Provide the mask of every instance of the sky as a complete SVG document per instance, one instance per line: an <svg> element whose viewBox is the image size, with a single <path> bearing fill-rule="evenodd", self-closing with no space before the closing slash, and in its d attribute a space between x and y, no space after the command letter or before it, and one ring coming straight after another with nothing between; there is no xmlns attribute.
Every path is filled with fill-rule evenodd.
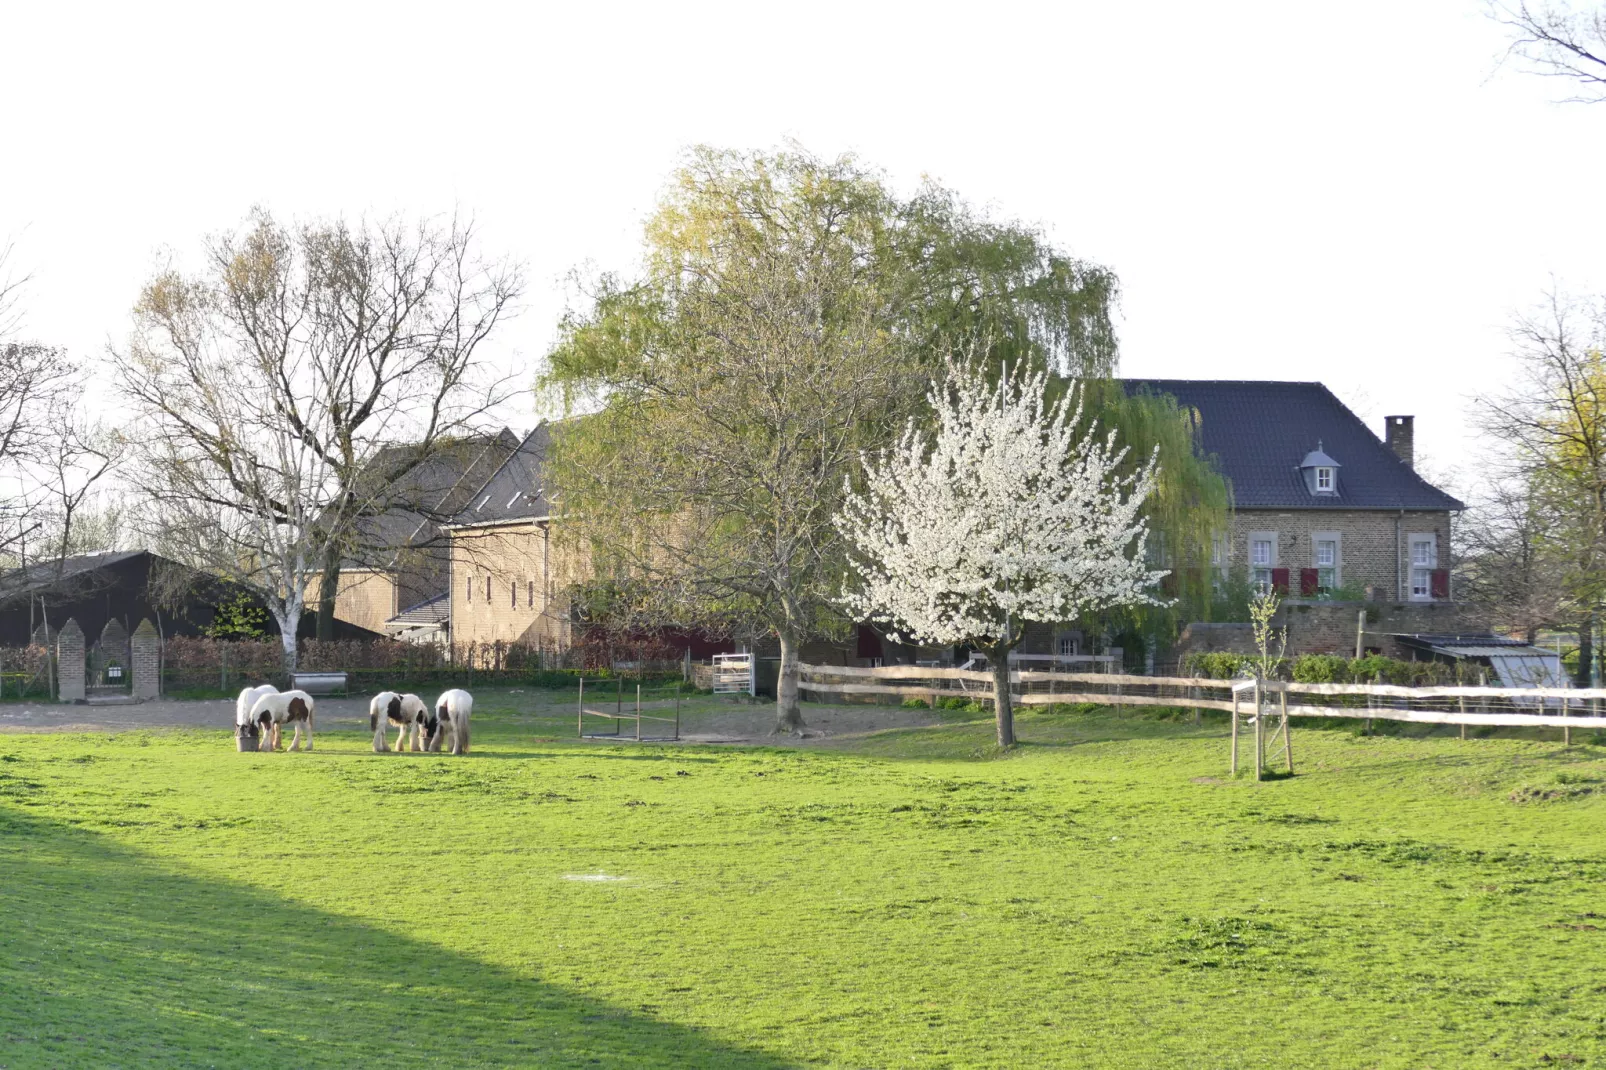
<svg viewBox="0 0 1606 1070"><path fill-rule="evenodd" d="M573 270L629 269L639 256L641 226L688 145L765 149L793 139L821 156L852 151L906 192L928 175L999 217L1040 226L1062 250L1111 266L1121 279L1121 371L1140 377L1323 380L1380 433L1384 414L1413 414L1427 469L1475 482L1480 440L1472 397L1499 388L1510 367L1505 327L1554 285L1578 294L1606 290L1606 222L1599 176L1606 172L1606 106L1558 105L1564 87L1499 64L1505 37L1478 0L1367 0L1348 4L1228 3L886 4L865 1L800 5L685 3L623 4L1 5L0 241L13 243L9 272L26 275L26 332L89 360L124 339L139 286L166 257L194 264L202 237L238 224L255 204L284 217L465 214L475 217L487 250L522 260L530 283L522 311L499 338L496 359L532 380L571 294ZM533 400L509 421L534 424Z"/></svg>

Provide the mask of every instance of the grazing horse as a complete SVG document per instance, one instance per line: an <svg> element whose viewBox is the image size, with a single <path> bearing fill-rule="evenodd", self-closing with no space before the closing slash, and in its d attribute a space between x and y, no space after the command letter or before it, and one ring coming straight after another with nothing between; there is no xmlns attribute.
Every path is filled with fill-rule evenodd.
<svg viewBox="0 0 1606 1070"><path fill-rule="evenodd" d="M277 690L273 685L266 684L242 689L237 698L234 733L238 751L257 751L259 747L260 727L251 717L252 710L258 700L265 695L276 694Z"/></svg>
<svg viewBox="0 0 1606 1070"><path fill-rule="evenodd" d="M450 740L452 754L467 754L470 743L470 717L473 705L472 695L460 689L452 689L441 694L437 700L433 717L434 725L428 725L427 750L440 751L444 740Z"/></svg>
<svg viewBox="0 0 1606 1070"><path fill-rule="evenodd" d="M303 724L306 731L306 751L313 750L313 724L315 704L311 695L299 689L286 692L270 694L259 698L251 711L250 718L261 727L267 749L271 751L278 749L281 726L288 723L295 728L290 751L301 750L301 737Z"/></svg>
<svg viewBox="0 0 1606 1070"><path fill-rule="evenodd" d="M398 751L406 750L407 736L412 735L412 749L416 751L425 749L429 722L432 718L422 699L415 695L383 692L372 698L370 706L370 727L373 734L373 749L377 754L388 751L386 733L390 724L399 727L395 746Z"/></svg>

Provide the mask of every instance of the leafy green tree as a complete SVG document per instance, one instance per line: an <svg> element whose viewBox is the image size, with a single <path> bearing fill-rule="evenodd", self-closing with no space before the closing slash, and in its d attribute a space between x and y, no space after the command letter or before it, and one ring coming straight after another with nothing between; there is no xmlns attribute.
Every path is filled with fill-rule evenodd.
<svg viewBox="0 0 1606 1070"><path fill-rule="evenodd" d="M796 732L803 724L797 698L798 648L809 636L837 632L848 624L833 607L847 564L832 519L861 451L881 449L920 408L929 376L955 349L1077 377L1107 377L1115 367L1115 341L1110 313L1117 286L1109 271L1058 252L1035 229L985 220L943 188L928 183L911 199L898 198L881 175L849 156L825 161L793 148L777 153L733 153L703 148L692 152L647 225L645 267L637 279L601 278L589 307L567 318L541 383L570 405L596 404L594 416L566 424L549 462L570 537L584 544L615 608L633 601L632 623L716 625L754 640L774 635L782 652L776 729Z"/></svg>

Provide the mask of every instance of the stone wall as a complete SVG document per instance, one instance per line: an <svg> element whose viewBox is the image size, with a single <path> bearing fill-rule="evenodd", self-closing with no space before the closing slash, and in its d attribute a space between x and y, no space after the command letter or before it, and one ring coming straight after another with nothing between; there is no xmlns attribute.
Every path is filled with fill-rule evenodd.
<svg viewBox="0 0 1606 1070"><path fill-rule="evenodd" d="M1287 656L1315 653L1354 657L1360 614L1367 615L1362 633L1363 649L1376 650L1387 656L1409 660L1412 652L1391 636L1397 634L1487 632L1489 623L1473 607L1459 602L1343 602L1291 599L1283 603L1273 623L1277 629L1287 628ZM1210 623L1196 622L1185 627L1174 649L1178 658L1193 652L1257 653L1249 623Z"/></svg>
<svg viewBox="0 0 1606 1070"><path fill-rule="evenodd" d="M454 643L518 642L556 648L566 648L571 640L565 589L580 573L573 554L553 540L546 524L532 522L454 532L450 608L451 637Z"/></svg>
<svg viewBox="0 0 1606 1070"><path fill-rule="evenodd" d="M1228 568L1249 569L1251 533L1267 532L1276 534L1277 558L1273 566L1291 570L1291 589L1297 594L1299 569L1316 567L1315 536L1319 533L1333 533L1339 543L1339 586L1359 588L1374 586L1382 600L1405 600L1409 592L1400 588L1409 583L1409 535L1434 533L1437 541L1438 568L1451 567L1450 534L1451 514L1447 512L1407 512L1401 517L1400 513L1376 510L1316 510L1282 511L1237 510L1232 516Z"/></svg>
<svg viewBox="0 0 1606 1070"><path fill-rule="evenodd" d="M337 619L383 634L385 621L399 613L397 579L388 573L375 569L341 569L334 613ZM319 603L321 582L315 578L308 582L305 594L306 606L309 611L316 611Z"/></svg>

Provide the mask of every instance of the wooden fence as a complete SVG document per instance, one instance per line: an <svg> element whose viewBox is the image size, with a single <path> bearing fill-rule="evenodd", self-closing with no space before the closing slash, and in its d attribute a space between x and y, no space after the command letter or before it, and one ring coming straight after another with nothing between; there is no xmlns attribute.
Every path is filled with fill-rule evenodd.
<svg viewBox="0 0 1606 1070"><path fill-rule="evenodd" d="M1261 692L1286 698L1289 716L1407 721L1421 723L1497 727L1606 728L1606 689L1514 688L1444 686L1422 687L1356 683L1308 683L1265 681ZM1234 711L1233 690L1238 681L1198 677L1169 677L1020 670L1010 672L1012 701L1021 705L1093 703L1117 707L1137 706ZM935 700L960 697L978 701L990 701L993 674L973 670L911 666L860 668L803 664L801 689L815 695L890 695Z"/></svg>

